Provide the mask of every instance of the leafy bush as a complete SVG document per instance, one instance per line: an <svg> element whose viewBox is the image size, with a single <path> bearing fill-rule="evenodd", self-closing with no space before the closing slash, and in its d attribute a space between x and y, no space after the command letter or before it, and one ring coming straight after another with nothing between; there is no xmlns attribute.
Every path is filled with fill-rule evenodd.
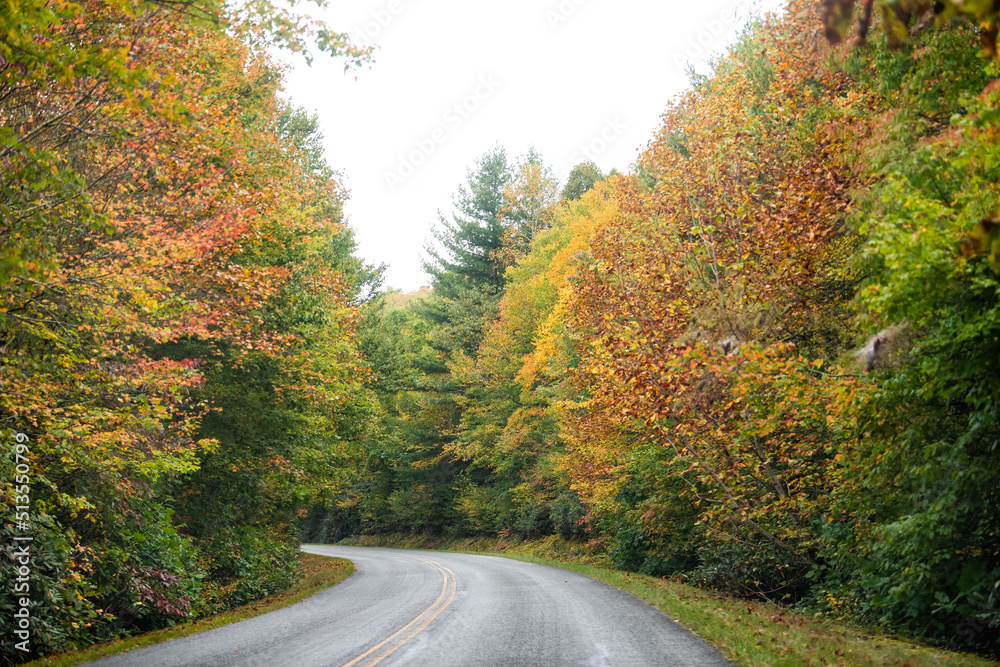
<svg viewBox="0 0 1000 667"><path fill-rule="evenodd" d="M648 526L642 525L641 518L632 513L620 515L605 524L607 554L613 566L623 570L656 576L670 575L690 569L695 563L693 547L689 532L669 535L656 535L651 533Z"/></svg>
<svg viewBox="0 0 1000 667"><path fill-rule="evenodd" d="M552 530L552 524L549 505L545 503L534 503L520 507L517 511L513 524L513 533L523 538L535 538L550 534Z"/></svg>
<svg viewBox="0 0 1000 667"><path fill-rule="evenodd" d="M199 561L200 565L207 570L208 575L204 590L206 608L211 610L242 605L265 597L290 586L299 576L296 566L298 557L298 542L292 535L276 534L272 530L256 527L241 527L202 545Z"/></svg>
<svg viewBox="0 0 1000 667"><path fill-rule="evenodd" d="M772 545L728 541L716 543L709 543L697 553L701 562L685 576L689 584L700 587L718 590L740 596L778 602L797 602L809 594L808 565L797 559L789 559L789 554Z"/></svg>
<svg viewBox="0 0 1000 667"><path fill-rule="evenodd" d="M576 492L572 491L564 491L551 503L550 514L554 530L565 539L579 538L586 534L588 527L585 520L587 511Z"/></svg>
<svg viewBox="0 0 1000 667"><path fill-rule="evenodd" d="M344 507L334 502L326 504L317 504L311 507L305 517L298 521L298 533L301 541L307 543L333 544L353 535L361 534L361 516L356 506Z"/></svg>
<svg viewBox="0 0 1000 667"><path fill-rule="evenodd" d="M33 516L31 549L29 591L15 593L13 587L18 578L17 565L13 557L14 545L24 544L12 540L16 534L11 525L5 523L0 529L0 536L7 552L0 560L0 579L5 583L0 589L0 611L5 623L11 621L10 631L5 630L0 640L0 659L9 664L74 645L87 645L108 636L111 618L105 611L96 607L92 601L97 589L92 579L94 553L80 544L78 536L45 515ZM20 607L18 599L26 595L30 598L30 652L24 653L15 646L21 639L14 635L13 614Z"/></svg>
<svg viewBox="0 0 1000 667"><path fill-rule="evenodd" d="M104 520L114 522L116 530L108 532L108 540L95 563L95 579L101 586L96 602L115 617L114 626L117 631L130 633L171 625L178 619L197 615L202 606L200 594L205 573L197 564L196 550L189 540L179 534L173 523L173 511L153 501L139 500Z"/></svg>
<svg viewBox="0 0 1000 667"><path fill-rule="evenodd" d="M456 511L461 519L463 528L470 533L494 533L512 525L515 516L526 526L531 519L518 517L508 495L501 489L467 482L461 486L455 504Z"/></svg>

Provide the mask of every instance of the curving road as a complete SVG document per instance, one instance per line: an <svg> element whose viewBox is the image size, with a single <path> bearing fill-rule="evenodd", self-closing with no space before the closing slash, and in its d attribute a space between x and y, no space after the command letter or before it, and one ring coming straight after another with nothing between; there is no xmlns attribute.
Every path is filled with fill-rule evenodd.
<svg viewBox="0 0 1000 667"><path fill-rule="evenodd" d="M333 666L342 667L417 665L438 666L519 666L592 665L627 666L713 666L730 665L720 653L652 606L606 584L566 570L496 557L434 552L335 546L305 545L303 551L351 559L357 572L344 582L295 605L239 623L91 663L105 667L159 667L189 665Z"/></svg>

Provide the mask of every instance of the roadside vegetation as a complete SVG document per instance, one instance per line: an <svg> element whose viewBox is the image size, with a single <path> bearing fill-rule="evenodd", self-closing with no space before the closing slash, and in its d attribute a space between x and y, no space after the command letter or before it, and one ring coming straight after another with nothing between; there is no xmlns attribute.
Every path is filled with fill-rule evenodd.
<svg viewBox="0 0 1000 667"><path fill-rule="evenodd" d="M266 46L300 49L314 37L327 52L360 59L337 34L263 2L240 3L239 13L222 1L87 0L3 2L0 11L0 469L1 540L5 554L0 560L0 662L8 664L177 624L265 598L292 585L297 576L298 540L292 526L303 503L321 498L343 478L345 454L374 421L374 404L354 334L361 304L378 284L380 272L354 257L353 231L342 222L343 187L323 158L317 119L283 99L280 69ZM31 613L25 629L12 621L16 609ZM29 545L28 564L5 553ZM12 585L21 566L31 572Z"/></svg>
<svg viewBox="0 0 1000 667"><path fill-rule="evenodd" d="M295 567L299 578L293 585L280 592L231 610L189 621L104 644L98 644L85 649L47 656L27 663L28 667L70 667L140 648L220 627L284 608L341 582L355 572L353 564L347 560L310 554L300 554Z"/></svg>

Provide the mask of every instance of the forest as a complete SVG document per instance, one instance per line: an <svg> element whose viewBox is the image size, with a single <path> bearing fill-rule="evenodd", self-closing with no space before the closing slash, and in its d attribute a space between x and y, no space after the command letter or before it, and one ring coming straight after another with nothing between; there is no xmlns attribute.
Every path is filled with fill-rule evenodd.
<svg viewBox="0 0 1000 667"><path fill-rule="evenodd" d="M1000 9L990 1L792 0L781 14L762 17L662 112L661 123L627 174L579 163L562 184L537 150L515 157L499 146L472 164L424 249L429 288L409 295L383 288L383 268L360 260L342 209L347 194L323 155L318 120L286 100L273 49L302 51L309 40L353 67L372 58L343 35L262 0L234 10L210 3L10 0L0 15L0 421L4 550L30 533L34 559L30 591L15 593L16 559L1 558L0 614L13 614L25 592L31 598L32 650L5 628L0 655L12 662L164 626L262 598L292 582L299 543L401 533L562 540L600 555L617 569L667 577L751 600L767 600L993 657L1000 654L1000 78L996 46Z"/></svg>

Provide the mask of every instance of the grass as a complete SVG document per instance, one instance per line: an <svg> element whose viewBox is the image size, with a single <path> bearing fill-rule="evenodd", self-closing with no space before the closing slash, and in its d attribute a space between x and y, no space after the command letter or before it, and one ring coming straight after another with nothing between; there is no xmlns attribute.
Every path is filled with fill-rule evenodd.
<svg viewBox="0 0 1000 667"><path fill-rule="evenodd" d="M346 560L310 554L300 554L299 570L303 575L299 581L287 590L247 605L214 615L201 618L168 628L149 632L105 644L99 644L81 650L47 656L28 663L24 667L69 667L89 662L135 649L160 643L244 620L292 605L322 590L341 582L354 572L353 564Z"/></svg>
<svg viewBox="0 0 1000 667"><path fill-rule="evenodd" d="M871 666L926 667L945 665L977 667L998 664L983 657L952 652L927 646L922 643L806 613L799 613L778 605L750 602L693 587L674 581L610 569L606 559L586 545L574 544L554 538L526 542L498 539L455 539L402 536L356 538L349 543L363 546L385 546L479 553L560 567L603 581L656 606L678 622L716 647L733 662L746 667L777 667L806 666L867 667Z"/></svg>

